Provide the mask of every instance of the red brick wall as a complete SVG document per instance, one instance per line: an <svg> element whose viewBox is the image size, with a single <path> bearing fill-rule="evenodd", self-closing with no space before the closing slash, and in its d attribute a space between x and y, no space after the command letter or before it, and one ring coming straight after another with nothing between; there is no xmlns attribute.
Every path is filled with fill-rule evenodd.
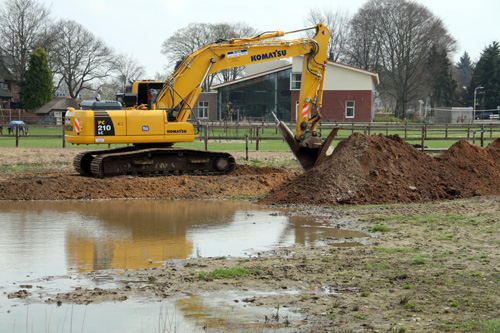
<svg viewBox="0 0 500 333"><path fill-rule="evenodd" d="M323 121L346 122L370 122L372 119L372 91L361 90L363 91L324 91L323 98L323 105L321 109L322 119ZM354 118L345 118L345 101L355 101L355 111ZM299 91L292 91L291 96L292 104L291 108L292 112L292 120L296 120L296 103L299 98Z"/></svg>

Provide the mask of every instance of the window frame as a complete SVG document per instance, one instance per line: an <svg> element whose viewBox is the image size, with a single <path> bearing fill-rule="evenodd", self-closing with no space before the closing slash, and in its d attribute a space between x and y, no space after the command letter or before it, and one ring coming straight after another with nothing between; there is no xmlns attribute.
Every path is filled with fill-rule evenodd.
<svg viewBox="0 0 500 333"><path fill-rule="evenodd" d="M290 72L290 90L300 90L301 86L301 77L302 73L297 73L292 72L291 74ZM298 76L298 80L297 78Z"/></svg>
<svg viewBox="0 0 500 333"><path fill-rule="evenodd" d="M353 100L347 100L345 104L345 118L349 118L350 119L355 118L355 101ZM352 115L349 115L349 111L352 110ZM348 105L351 103L352 103L352 105Z"/></svg>
<svg viewBox="0 0 500 333"><path fill-rule="evenodd" d="M209 117L209 102L207 101L198 101L198 105L197 114L198 119L208 119ZM201 111L201 116L200 114Z"/></svg>

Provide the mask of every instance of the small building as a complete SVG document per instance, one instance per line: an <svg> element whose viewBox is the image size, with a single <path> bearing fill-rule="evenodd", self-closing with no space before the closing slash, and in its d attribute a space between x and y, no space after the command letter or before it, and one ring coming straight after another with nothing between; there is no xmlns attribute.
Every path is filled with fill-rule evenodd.
<svg viewBox="0 0 500 333"><path fill-rule="evenodd" d="M20 99L19 88L16 83L13 76L7 68L2 60L0 58L0 109L8 109L12 108L14 103L19 103Z"/></svg>
<svg viewBox="0 0 500 333"><path fill-rule="evenodd" d="M74 99L66 97L57 97L52 100L40 108L36 113L38 119L38 123L42 125L62 125L64 117L68 107L79 109L80 107Z"/></svg>
<svg viewBox="0 0 500 333"><path fill-rule="evenodd" d="M294 57L291 62L280 61L263 63L265 67L260 64L247 66L245 77L232 81L212 86L212 89L217 90L217 119L273 121L272 111L276 114L280 120L289 121L296 121L302 69L303 57ZM379 82L378 74L358 68L335 62L328 61L326 71L323 96L323 104L321 111L323 121L348 122L368 122L372 121L375 111L374 101L375 89Z"/></svg>
<svg viewBox="0 0 500 333"><path fill-rule="evenodd" d="M455 124L461 124L465 123L466 124L473 123L474 119L474 112L472 107L456 107L448 108L444 107L442 108L438 108L434 109L433 115L432 122L438 124L450 123Z"/></svg>

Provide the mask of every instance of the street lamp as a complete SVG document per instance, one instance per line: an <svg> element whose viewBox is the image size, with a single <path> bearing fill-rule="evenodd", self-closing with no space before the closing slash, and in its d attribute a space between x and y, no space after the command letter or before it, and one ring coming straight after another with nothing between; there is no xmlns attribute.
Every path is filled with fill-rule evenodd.
<svg viewBox="0 0 500 333"><path fill-rule="evenodd" d="M484 87L480 86L479 86L475 88L474 93L474 97L473 114L473 122L475 121L475 117L476 105L476 94L478 89L484 89Z"/></svg>

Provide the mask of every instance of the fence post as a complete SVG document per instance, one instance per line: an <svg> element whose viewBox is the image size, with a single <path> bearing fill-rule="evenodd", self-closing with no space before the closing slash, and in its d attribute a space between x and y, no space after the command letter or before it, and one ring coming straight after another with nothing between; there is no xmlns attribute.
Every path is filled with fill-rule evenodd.
<svg viewBox="0 0 500 333"><path fill-rule="evenodd" d="M66 148L65 133L65 123L63 120L62 125L62 147L65 148Z"/></svg>
<svg viewBox="0 0 500 333"><path fill-rule="evenodd" d="M472 143L473 144L475 145L476 131L477 130L473 130Z"/></svg>
<svg viewBox="0 0 500 333"><path fill-rule="evenodd" d="M446 123L445 126L445 139L449 138L448 137L448 123Z"/></svg>
<svg viewBox="0 0 500 333"><path fill-rule="evenodd" d="M484 147L484 124L482 124L481 127L480 143L480 146L483 147Z"/></svg>
<svg viewBox="0 0 500 333"><path fill-rule="evenodd" d="M204 141L205 145L205 151L209 150L208 149L208 133L209 129L208 125L209 124L205 125Z"/></svg>
<svg viewBox="0 0 500 333"><path fill-rule="evenodd" d="M16 124L16 147L19 147L19 124Z"/></svg>
<svg viewBox="0 0 500 333"><path fill-rule="evenodd" d="M249 158L248 154L249 144L249 137L248 132L246 135L245 133L246 149L246 159L248 162Z"/></svg>
<svg viewBox="0 0 500 333"><path fill-rule="evenodd" d="M421 143L421 151L424 152L426 132L426 127L424 126L426 125L422 126L422 130Z"/></svg>
<svg viewBox="0 0 500 333"><path fill-rule="evenodd" d="M405 132L404 136L406 140L407 138L407 123L405 123L405 124L404 134Z"/></svg>
<svg viewBox="0 0 500 333"><path fill-rule="evenodd" d="M256 151L260 150L259 149L260 132L260 127L258 126L257 127L256 145Z"/></svg>

